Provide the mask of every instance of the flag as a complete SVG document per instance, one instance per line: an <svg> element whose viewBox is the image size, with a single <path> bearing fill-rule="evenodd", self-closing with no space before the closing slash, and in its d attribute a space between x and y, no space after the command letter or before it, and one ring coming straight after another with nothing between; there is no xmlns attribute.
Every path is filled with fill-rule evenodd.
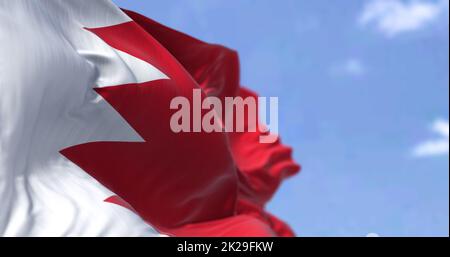
<svg viewBox="0 0 450 257"><path fill-rule="evenodd" d="M0 128L0 235L11 236L294 236L289 226L265 210L265 206L284 179L298 172L299 167L291 158L292 150L277 140L270 144L261 144L258 140L262 132L174 133L170 128L170 119L174 111L169 108L172 99L181 95L192 101L192 90L201 88L203 97L215 96L220 99L237 96L257 98L256 94L239 84L239 60L236 52L220 45L209 44L164 26L135 12L120 9L108 0L51 0L0 1Z"/></svg>

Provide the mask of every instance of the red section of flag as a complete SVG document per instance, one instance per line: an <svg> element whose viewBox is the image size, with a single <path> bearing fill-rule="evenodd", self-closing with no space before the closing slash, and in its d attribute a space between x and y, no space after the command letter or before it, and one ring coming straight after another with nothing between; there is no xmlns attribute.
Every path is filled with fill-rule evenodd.
<svg viewBox="0 0 450 257"><path fill-rule="evenodd" d="M291 150L278 142L271 144L262 144L258 141L260 133L173 133L170 128L170 118L174 111L169 109L170 100L176 96L184 96L192 101L192 89L200 87L205 94L222 97L238 95L256 97L250 91L240 88L237 53L222 46L208 44L163 26L141 15L125 11L135 21L109 27L89 29L111 46L152 64L168 76L171 80L165 80L103 88L96 90L141 136L146 141L141 143L111 142L93 142L64 149L61 153L118 195L110 198L106 201L130 208L162 232L178 236L293 236L292 232L287 225L264 211L265 204L272 196L283 179L297 172L300 167L291 160Z"/></svg>

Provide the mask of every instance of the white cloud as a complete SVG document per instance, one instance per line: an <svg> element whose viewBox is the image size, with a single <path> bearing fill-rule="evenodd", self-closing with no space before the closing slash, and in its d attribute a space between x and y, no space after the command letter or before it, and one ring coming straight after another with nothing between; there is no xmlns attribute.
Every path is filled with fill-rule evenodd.
<svg viewBox="0 0 450 257"><path fill-rule="evenodd" d="M355 77L359 77L365 74L366 70L365 66L361 60L356 58L350 58L348 59L335 65L331 68L331 74L334 75L343 75Z"/></svg>
<svg viewBox="0 0 450 257"><path fill-rule="evenodd" d="M437 156L442 155L449 155L449 121L440 120L436 120L433 124L431 128L433 132L440 136L438 138L429 140L422 143L415 147L413 151L414 156L419 157Z"/></svg>
<svg viewBox="0 0 450 257"><path fill-rule="evenodd" d="M363 26L371 25L371 24L375 25L377 29L388 37L392 37L404 32L413 31L424 28L428 25L436 21L439 17L445 13L448 14L449 0L372 0L367 3L359 19L359 23Z"/></svg>

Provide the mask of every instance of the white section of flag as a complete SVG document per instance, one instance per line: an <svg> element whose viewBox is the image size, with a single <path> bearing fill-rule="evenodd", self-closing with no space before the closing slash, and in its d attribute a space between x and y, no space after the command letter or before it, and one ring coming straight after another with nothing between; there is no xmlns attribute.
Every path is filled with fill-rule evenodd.
<svg viewBox="0 0 450 257"><path fill-rule="evenodd" d="M119 206L103 202L112 193L82 170L58 153L66 147L88 142L111 141L139 142L143 140L104 99L94 92L91 88L143 82L167 78L163 73L144 61L112 48L92 33L84 29L108 26L131 21L122 11L108 0L39 0L0 0L0 200L0 235L13 236L159 236L157 232L131 211Z"/></svg>

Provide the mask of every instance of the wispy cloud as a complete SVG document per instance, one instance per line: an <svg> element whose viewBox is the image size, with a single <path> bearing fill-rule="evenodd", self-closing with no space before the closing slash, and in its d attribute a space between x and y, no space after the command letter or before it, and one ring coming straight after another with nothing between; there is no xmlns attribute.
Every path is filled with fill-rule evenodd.
<svg viewBox="0 0 450 257"><path fill-rule="evenodd" d="M433 132L439 136L435 139L431 139L424 142L415 147L413 151L414 156L419 157L425 157L434 156L447 155L448 157L449 151L449 121L441 120L436 120L431 127Z"/></svg>
<svg viewBox="0 0 450 257"><path fill-rule="evenodd" d="M362 26L375 25L376 29L389 37L392 37L404 32L409 32L424 28L435 21L444 14L448 14L449 0L372 0L367 3L362 13L359 18L359 22Z"/></svg>
<svg viewBox="0 0 450 257"><path fill-rule="evenodd" d="M361 59L355 58L350 58L343 61L332 66L330 71L332 75L347 76L355 77L359 77L365 74L366 72L366 68L364 64Z"/></svg>

